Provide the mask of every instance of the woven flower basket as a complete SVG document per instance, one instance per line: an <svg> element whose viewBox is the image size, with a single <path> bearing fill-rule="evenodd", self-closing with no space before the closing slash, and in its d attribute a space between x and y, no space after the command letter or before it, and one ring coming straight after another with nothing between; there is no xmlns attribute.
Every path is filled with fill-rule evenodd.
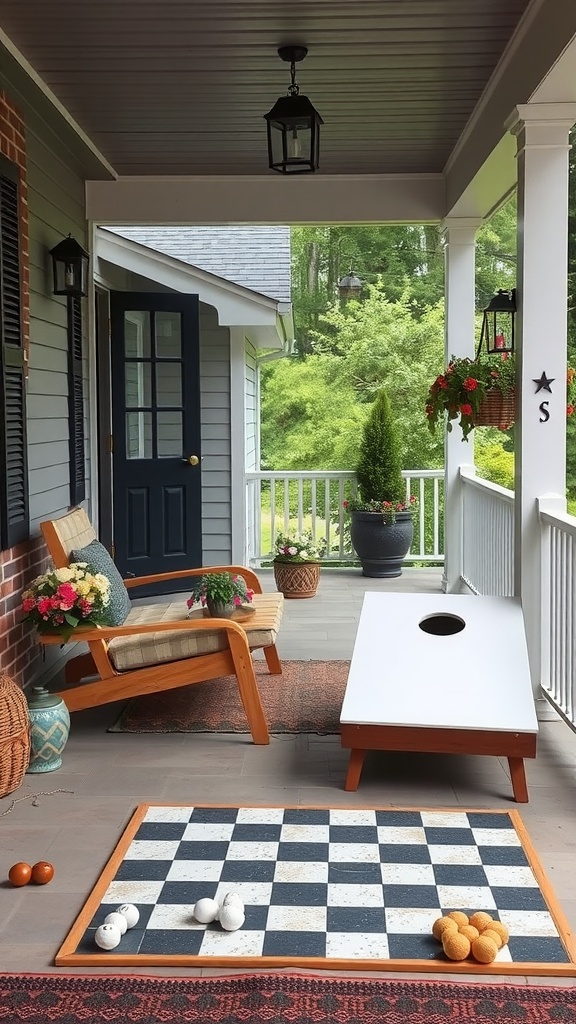
<svg viewBox="0 0 576 1024"><path fill-rule="evenodd" d="M315 597L320 575L320 564L311 562L305 563L275 562L273 562L276 587L288 599L298 599Z"/></svg>
<svg viewBox="0 0 576 1024"><path fill-rule="evenodd" d="M475 426L493 426L502 427L511 425L515 420L515 393L504 394L497 389L487 391L479 407L478 414L475 420Z"/></svg>
<svg viewBox="0 0 576 1024"><path fill-rule="evenodd" d="M0 798L12 792L20 786L30 760L30 740L28 707L24 693L8 676L0 675Z"/></svg>

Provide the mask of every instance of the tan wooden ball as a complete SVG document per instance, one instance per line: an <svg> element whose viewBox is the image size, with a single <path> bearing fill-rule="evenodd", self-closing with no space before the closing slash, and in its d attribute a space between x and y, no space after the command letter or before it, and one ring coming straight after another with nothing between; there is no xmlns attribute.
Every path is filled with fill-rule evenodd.
<svg viewBox="0 0 576 1024"><path fill-rule="evenodd" d="M509 932L507 927L502 922L498 921L492 921L489 926L489 931L497 933L500 937L502 941L502 945L508 944L509 938Z"/></svg>
<svg viewBox="0 0 576 1024"><path fill-rule="evenodd" d="M454 911L447 914L448 918L454 920L459 928L460 928L470 923L467 915L461 911Z"/></svg>
<svg viewBox="0 0 576 1024"><path fill-rule="evenodd" d="M471 942L478 937L480 933L479 933L478 929L473 926L469 924L465 925L458 929L460 933L466 936Z"/></svg>
<svg viewBox="0 0 576 1024"><path fill-rule="evenodd" d="M483 937L489 938L494 941L498 949L502 948L503 944L502 936L496 931L491 927L486 929L481 933Z"/></svg>
<svg viewBox="0 0 576 1024"><path fill-rule="evenodd" d="M481 934L478 938L473 941L471 948L473 957L479 962L485 964L491 963L495 960L498 950L496 943L492 939Z"/></svg>
<svg viewBox="0 0 576 1024"><path fill-rule="evenodd" d="M469 923L479 930L480 933L492 923L492 918L488 913L480 911L473 914L470 918Z"/></svg>
<svg viewBox="0 0 576 1024"><path fill-rule="evenodd" d="M442 941L442 937L445 931L450 931L455 932L458 930L458 926L454 920L448 917L441 917L436 920L433 925L432 930L434 937L440 941Z"/></svg>
<svg viewBox="0 0 576 1024"><path fill-rule="evenodd" d="M456 961L464 960L469 955L471 948L470 940L460 932L448 930L444 933L443 940L443 948L446 955L449 959Z"/></svg>

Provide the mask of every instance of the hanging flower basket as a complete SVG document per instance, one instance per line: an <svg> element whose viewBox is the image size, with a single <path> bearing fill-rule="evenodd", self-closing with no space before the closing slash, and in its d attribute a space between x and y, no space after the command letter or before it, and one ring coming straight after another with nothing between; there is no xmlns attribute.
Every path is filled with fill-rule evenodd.
<svg viewBox="0 0 576 1024"><path fill-rule="evenodd" d="M486 392L479 405L475 421L476 426L494 426L508 428L515 420L515 392L504 393L496 388Z"/></svg>

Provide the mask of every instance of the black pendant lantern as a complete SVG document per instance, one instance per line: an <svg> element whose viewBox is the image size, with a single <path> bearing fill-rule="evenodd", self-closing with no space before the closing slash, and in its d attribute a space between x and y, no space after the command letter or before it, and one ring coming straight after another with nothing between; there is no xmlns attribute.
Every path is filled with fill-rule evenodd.
<svg viewBox="0 0 576 1024"><path fill-rule="evenodd" d="M484 310L479 349L485 343L487 354L509 353L514 351L516 302L516 289L508 290L499 290Z"/></svg>
<svg viewBox="0 0 576 1024"><path fill-rule="evenodd" d="M358 299L360 295L364 282L350 270L350 272L339 280L338 285L338 289L341 300L346 301L350 299Z"/></svg>
<svg viewBox="0 0 576 1024"><path fill-rule="evenodd" d="M287 46L279 48L278 53L281 59L291 64L291 81L287 95L279 98L272 109L264 116L267 123L268 155L270 168L281 173L307 173L317 171L319 164L319 130L323 120L307 97L299 94L299 88L295 81L295 63L304 59L308 51L304 46Z"/></svg>
<svg viewBox="0 0 576 1024"><path fill-rule="evenodd" d="M80 297L88 295L88 275L89 255L77 241L70 234L50 250L53 267L53 294L58 295L65 295L75 297Z"/></svg>

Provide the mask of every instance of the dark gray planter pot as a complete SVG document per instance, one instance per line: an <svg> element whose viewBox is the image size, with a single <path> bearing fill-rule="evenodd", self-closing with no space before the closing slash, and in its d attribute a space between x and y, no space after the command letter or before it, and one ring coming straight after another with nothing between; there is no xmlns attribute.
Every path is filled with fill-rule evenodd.
<svg viewBox="0 0 576 1024"><path fill-rule="evenodd" d="M362 564L363 576L374 578L390 578L400 576L402 572L402 564L410 548L413 537L413 514L409 511L396 513L396 523L384 524L381 513L371 512L353 511L351 522L351 538L352 544Z"/></svg>

